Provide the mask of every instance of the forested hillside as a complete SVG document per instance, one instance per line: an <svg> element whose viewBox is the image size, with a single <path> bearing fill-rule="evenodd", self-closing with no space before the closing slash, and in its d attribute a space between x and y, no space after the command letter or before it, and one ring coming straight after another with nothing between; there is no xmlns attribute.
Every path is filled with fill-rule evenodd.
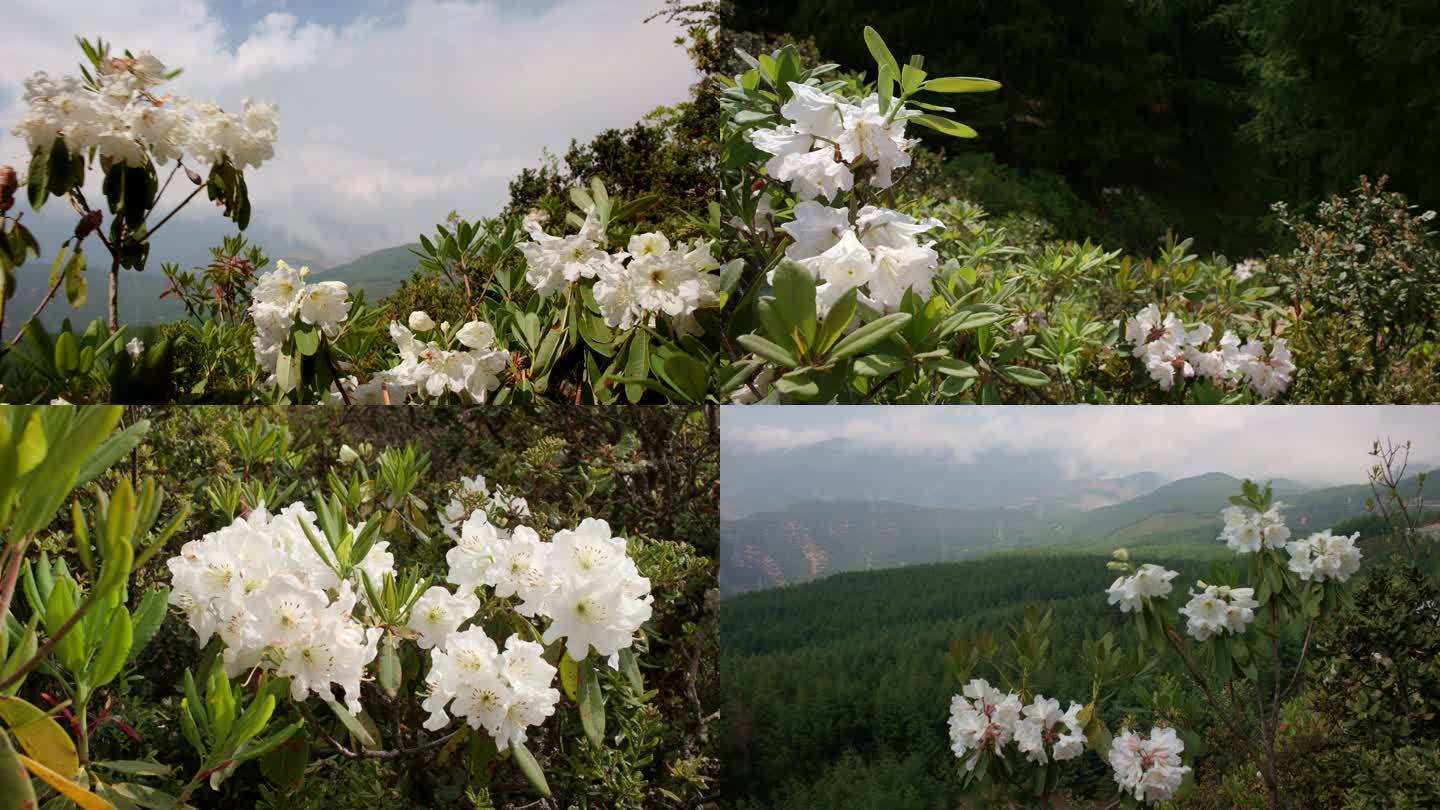
<svg viewBox="0 0 1440 810"><path fill-rule="evenodd" d="M1033 688L1065 700L1086 700L1091 686L1081 656L1081 643L1111 633L1119 645L1133 654L1138 646L1128 618L1106 604L1105 590L1114 578L1107 553L1077 553L1050 548L990 556L980 560L838 575L814 583L726 599L721 613L723 714L722 777L726 805L737 808L954 808L959 793L961 770L947 745L946 708L959 686L946 653L952 642L985 632L1004 642L1007 628L1022 624L1027 606L1053 610L1052 650ZM1153 548L1143 558L1180 571L1180 583L1209 576L1210 562L1230 556L1224 545L1212 541ZM1168 689L1179 706L1194 704L1199 697L1151 674L1123 687L1103 720L1113 728L1132 707L1144 708ZM1067 795L1110 801L1115 791L1108 767L1088 754L1077 762L1059 786ZM1342 527L1366 533L1366 569L1390 570L1390 549L1378 535L1379 520L1362 518ZM1225 764L1223 743L1194 751L1199 778L1211 778ZM1279 653L1292 666L1302 639L1285 638ZM1425 565L1436 570L1433 553Z"/></svg>

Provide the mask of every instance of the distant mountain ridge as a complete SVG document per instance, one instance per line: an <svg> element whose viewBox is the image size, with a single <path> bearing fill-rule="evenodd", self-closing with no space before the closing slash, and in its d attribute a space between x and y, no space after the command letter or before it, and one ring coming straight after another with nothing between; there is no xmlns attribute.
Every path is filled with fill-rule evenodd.
<svg viewBox="0 0 1440 810"><path fill-rule="evenodd" d="M1008 507L946 509L882 500L811 500L739 518L721 518L721 592L726 595L806 582L836 573L961 560L1003 551L1050 546L1071 546L1104 553L1117 546L1157 546L1214 542L1222 523L1220 512L1240 489L1241 479L1222 473L1208 473L1171 482L1121 502L1088 509L1070 509L1042 499L1030 504ZM1367 513L1368 484L1307 489L1297 482L1281 479L1271 483L1277 499L1285 503L1286 520L1295 532L1315 531ZM1406 493L1413 492L1415 478L1409 478Z"/></svg>
<svg viewBox="0 0 1440 810"><path fill-rule="evenodd" d="M883 478L855 474L873 464L874 452L844 440L833 440L794 449L762 453L746 452L721 444L721 516L734 518L777 509L806 500L858 500L895 501L936 508L964 508L1030 506L1035 508L1085 509L1125 500L1149 491L1170 480L1152 471L1118 477L1078 477L1068 474L1051 454L1044 452L985 451L972 461L961 462L940 453L905 455L903 464L891 465Z"/></svg>

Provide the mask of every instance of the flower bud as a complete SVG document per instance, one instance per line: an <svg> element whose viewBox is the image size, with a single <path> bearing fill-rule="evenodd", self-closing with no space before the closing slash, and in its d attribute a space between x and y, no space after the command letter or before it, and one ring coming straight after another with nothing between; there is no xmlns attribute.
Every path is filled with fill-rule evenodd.
<svg viewBox="0 0 1440 810"><path fill-rule="evenodd" d="M1120 561L1129 561L1128 549L1122 547L1120 548L1116 548L1112 553L1112 559Z"/></svg>
<svg viewBox="0 0 1440 810"><path fill-rule="evenodd" d="M13 207L15 191L18 187L18 180L15 170L10 165L2 165L0 169L0 213L6 212Z"/></svg>
<svg viewBox="0 0 1440 810"><path fill-rule="evenodd" d="M339 451L339 459L340 463L348 465L358 461L360 457L358 453L347 444L343 444Z"/></svg>
<svg viewBox="0 0 1440 810"><path fill-rule="evenodd" d="M74 233L75 238L77 242L82 242L86 237L100 228L103 221L103 214L99 211L91 211L83 216L76 226Z"/></svg>
<svg viewBox="0 0 1440 810"><path fill-rule="evenodd" d="M408 318L408 323L410 330L418 332L422 332L431 330L435 328L435 324L429 315L423 311L413 311Z"/></svg>

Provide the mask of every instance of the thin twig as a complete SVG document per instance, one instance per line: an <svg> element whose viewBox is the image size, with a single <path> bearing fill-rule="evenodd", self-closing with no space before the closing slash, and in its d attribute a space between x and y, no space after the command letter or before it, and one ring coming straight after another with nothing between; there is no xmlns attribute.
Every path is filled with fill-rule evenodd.
<svg viewBox="0 0 1440 810"><path fill-rule="evenodd" d="M138 243L144 243L149 241L152 236L172 218L202 190L204 186L198 186L173 210L168 214L153 228L148 230L144 238L138 241Z"/></svg>

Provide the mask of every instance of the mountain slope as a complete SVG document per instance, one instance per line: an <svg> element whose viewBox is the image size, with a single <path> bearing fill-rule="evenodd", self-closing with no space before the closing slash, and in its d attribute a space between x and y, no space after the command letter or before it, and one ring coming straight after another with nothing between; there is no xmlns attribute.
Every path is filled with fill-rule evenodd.
<svg viewBox="0 0 1440 810"><path fill-rule="evenodd" d="M783 585L794 585L837 573L968 559L999 551L1063 545L1080 552L1105 554L1117 546L1140 546L1148 550L1214 543L1222 525L1221 512L1241 487L1241 479L1226 474L1210 473L1170 482L1138 497L1088 510L1066 509L1043 497L1018 507L940 509L890 501L837 499L807 502L742 518L722 518L721 591L726 596ZM1295 482L1283 481L1273 487L1293 531L1298 534L1330 527L1341 521L1367 514L1368 485L1353 485L1301 491ZM1413 477L1403 486L1408 495L1416 490Z"/></svg>
<svg viewBox="0 0 1440 810"><path fill-rule="evenodd" d="M316 280L336 280L345 282L353 290L364 289L366 301L372 304L395 290L407 279L418 265L418 260L410 249L419 247L418 242L383 249L367 254L346 263L315 273Z"/></svg>

